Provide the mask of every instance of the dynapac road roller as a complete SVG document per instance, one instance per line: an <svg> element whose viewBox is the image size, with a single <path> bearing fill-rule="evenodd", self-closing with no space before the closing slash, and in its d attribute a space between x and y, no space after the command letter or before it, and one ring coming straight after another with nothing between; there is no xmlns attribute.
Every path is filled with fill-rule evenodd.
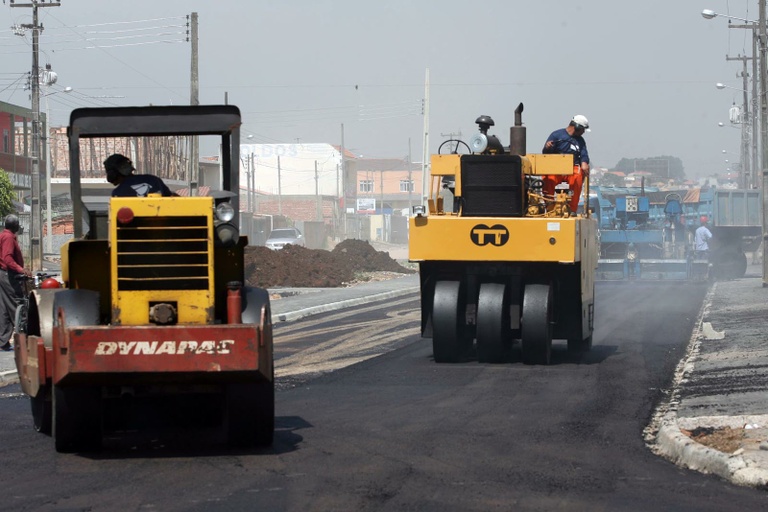
<svg viewBox="0 0 768 512"><path fill-rule="evenodd" d="M591 349L594 324L594 281L598 255L597 226L589 211L581 213L568 210L572 192L564 178L574 171L573 155L527 154L525 128L522 124L523 104L515 109L515 124L510 130L510 144L507 148L487 129L495 123L488 115L477 119L480 130L468 143L447 141L431 159L430 187L427 206L416 206L410 221L409 259L419 264L421 295L421 328L423 337L432 339L435 362L458 362L470 357L474 347L480 362L497 363L511 360L513 341L520 340L522 362L529 364L549 364L553 339L566 339L569 351L579 352ZM542 181L547 175L559 182L553 195L543 193ZM456 144L453 151L442 153L446 143Z"/></svg>
<svg viewBox="0 0 768 512"><path fill-rule="evenodd" d="M132 107L75 109L68 129L74 226L74 238L61 248L63 289L37 289L29 296L27 318L16 326L15 354L22 390L31 397L33 422L36 430L54 435L56 450L65 452L98 449L105 433L151 428L201 426L217 432L233 446L271 445L274 431L274 382L272 332L269 295L266 290L244 286L244 249L248 240L239 234L239 109L230 105L201 106ZM202 185L171 197L148 194L136 184L138 197L110 197L113 187L105 186L102 162L110 153L121 153L131 159L139 174L154 174L169 179L184 179L193 137L220 148L220 165L200 171ZM119 170L126 175L132 172L129 166Z"/></svg>

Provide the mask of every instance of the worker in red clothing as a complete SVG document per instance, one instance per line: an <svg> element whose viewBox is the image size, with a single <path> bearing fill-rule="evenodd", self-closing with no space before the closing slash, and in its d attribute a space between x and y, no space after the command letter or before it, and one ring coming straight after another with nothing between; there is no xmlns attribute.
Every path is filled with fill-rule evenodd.
<svg viewBox="0 0 768 512"><path fill-rule="evenodd" d="M21 250L16 236L20 227L17 215L10 214L5 218L4 229L0 234L0 350L7 351L12 350L10 341L13 333L15 313L17 306L17 298L21 298L23 294L21 284L17 278L18 275L32 276L31 272L24 268L24 262Z"/></svg>
<svg viewBox="0 0 768 512"><path fill-rule="evenodd" d="M551 133L544 145L543 154L574 154L574 169L573 174L568 176L549 175L543 177L543 192L550 197L554 195L556 185L562 181L566 181L573 193L570 204L570 209L573 214L577 211L584 178L589 176L590 166L590 161L586 143L583 135L589 127L589 123L586 117L582 115L575 115L567 127L556 130Z"/></svg>

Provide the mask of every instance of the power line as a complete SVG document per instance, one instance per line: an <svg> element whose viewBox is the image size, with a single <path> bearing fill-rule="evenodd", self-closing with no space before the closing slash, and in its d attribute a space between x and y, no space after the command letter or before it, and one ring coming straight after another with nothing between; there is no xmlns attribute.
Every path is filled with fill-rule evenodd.
<svg viewBox="0 0 768 512"><path fill-rule="evenodd" d="M154 78L144 73L138 69L101 47L95 46L94 48L100 50L109 57L123 65L127 68L132 70L137 74L156 84L165 90L184 98L184 96L154 79ZM51 14L52 18L61 23L62 27L66 28L82 39L86 39L79 34L74 28L78 26L70 27ZM132 22L112 22L103 24L102 25L126 23L134 23Z"/></svg>
<svg viewBox="0 0 768 512"><path fill-rule="evenodd" d="M78 25L57 27L55 28L85 28L89 27L110 26L115 25L128 24L152 22L170 20L184 20L187 18L184 16L178 16L174 17L155 18L140 20L134 20L126 21L126 20L114 22L107 22L95 24Z"/></svg>
<svg viewBox="0 0 768 512"><path fill-rule="evenodd" d="M129 43L110 45L97 45L74 48L60 48L54 51L58 52L81 50L112 48L127 47L148 45L153 44L168 44L185 43L185 40L160 40L156 41L149 41L145 42Z"/></svg>

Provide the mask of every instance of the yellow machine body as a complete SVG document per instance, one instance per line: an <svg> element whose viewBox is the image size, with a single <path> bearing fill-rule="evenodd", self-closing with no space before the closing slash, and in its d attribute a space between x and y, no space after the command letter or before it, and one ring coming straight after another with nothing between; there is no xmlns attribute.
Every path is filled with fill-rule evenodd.
<svg viewBox="0 0 768 512"><path fill-rule="evenodd" d="M122 325L150 325L149 310L154 303L172 303L178 313L178 324L211 324L214 316L213 217L213 199L209 197L163 197L129 198L114 197L110 200L109 225L112 313L112 323ZM134 221L124 226L118 221L118 213L122 208L130 209Z"/></svg>
<svg viewBox="0 0 768 512"><path fill-rule="evenodd" d="M518 219L483 217L466 218L446 215L417 217L411 219L411 241L409 247L409 259L413 261L435 260L474 261L534 261L558 263L571 263L580 262L594 256L593 250L596 243L595 222L584 218L522 218ZM446 241L451 241L448 248Z"/></svg>

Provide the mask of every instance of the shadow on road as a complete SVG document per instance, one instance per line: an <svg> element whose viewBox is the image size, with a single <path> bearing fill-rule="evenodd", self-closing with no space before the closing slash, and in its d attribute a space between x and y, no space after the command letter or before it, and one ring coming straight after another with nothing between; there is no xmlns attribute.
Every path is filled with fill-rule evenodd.
<svg viewBox="0 0 768 512"><path fill-rule="evenodd" d="M291 452L297 449L303 438L297 431L314 426L299 416L275 417L275 432L273 446L258 448L232 448L227 445L221 428L156 428L133 431L110 432L104 436L102 450L98 452L84 452L77 455L96 460L147 458L169 458L229 456L240 456L251 455L256 456L281 454Z"/></svg>
<svg viewBox="0 0 768 512"><path fill-rule="evenodd" d="M593 345L592 349L588 352L576 353L568 351L565 342L554 341L552 348L550 362L550 366L568 364L598 364L603 362L617 352L618 347L614 345ZM468 363L473 363L484 365L523 364L521 356L520 345L517 341L506 354L503 361L499 363L478 363L477 358L476 349L474 346L457 364ZM428 357L430 361L434 363L434 358L431 353Z"/></svg>

